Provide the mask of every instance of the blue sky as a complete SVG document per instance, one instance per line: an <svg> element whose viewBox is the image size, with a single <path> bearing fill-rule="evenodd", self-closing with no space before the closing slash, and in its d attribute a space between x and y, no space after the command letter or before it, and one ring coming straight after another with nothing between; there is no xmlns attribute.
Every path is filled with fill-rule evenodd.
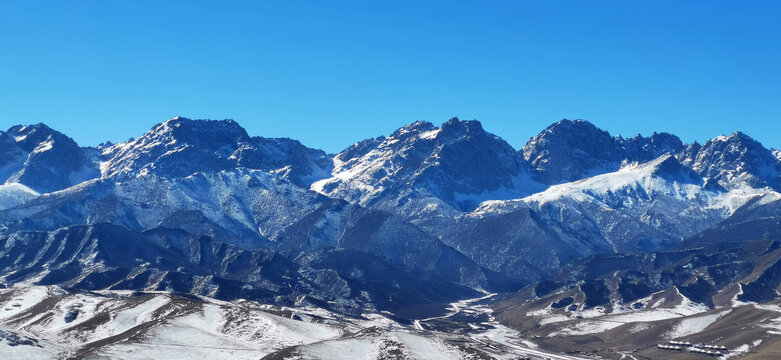
<svg viewBox="0 0 781 360"><path fill-rule="evenodd" d="M81 145L95 145L104 140L120 141L140 134L175 114L194 118L235 119L252 135L293 137L310 146L335 152L363 138L387 134L399 126L421 119L438 124L453 116L481 120L486 129L502 137L517 148L549 124L563 118L584 118L616 135L630 136L661 131L675 132L686 141L706 139L740 129L770 147L781 148L781 2L663 1L384 1L246 1L87 1L0 1L0 126L43 122L75 138Z"/></svg>

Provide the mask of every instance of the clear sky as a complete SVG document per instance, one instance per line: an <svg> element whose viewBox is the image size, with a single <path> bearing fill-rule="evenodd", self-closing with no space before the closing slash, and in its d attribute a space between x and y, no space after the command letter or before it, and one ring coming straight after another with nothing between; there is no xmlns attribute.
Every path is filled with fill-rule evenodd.
<svg viewBox="0 0 781 360"><path fill-rule="evenodd" d="M614 134L626 136L663 131L676 133L686 141L701 141L740 129L770 147L781 147L781 1L354 1L50 1L0 1L0 126L43 122L69 135L83 145L95 145L105 140L121 141L138 135L175 114L194 118L235 119L253 135L291 137L333 153L363 138L387 134L398 127L420 119L440 124L452 116L482 120L484 127L518 148L549 124L564 118L584 118Z"/></svg>

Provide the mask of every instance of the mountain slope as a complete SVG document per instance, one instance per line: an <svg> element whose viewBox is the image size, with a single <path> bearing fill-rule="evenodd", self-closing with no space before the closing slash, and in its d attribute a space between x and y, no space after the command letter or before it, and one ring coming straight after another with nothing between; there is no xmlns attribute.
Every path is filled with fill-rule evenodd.
<svg viewBox="0 0 781 360"><path fill-rule="evenodd" d="M108 179L90 181L68 189L29 200L24 206L0 211L0 219L10 231L21 230L51 230L66 226L109 222L140 231L161 226L185 229L199 235L220 236L221 240L247 247L262 247L267 245L269 237L326 201L322 196L295 185L279 176L258 170L236 169L236 170L206 173L201 172L184 178L166 178L151 174L118 182Z"/></svg>
<svg viewBox="0 0 781 360"><path fill-rule="evenodd" d="M334 200L309 214L304 218L280 232L273 240L277 244L274 248L293 257L312 250L324 248L335 248L355 250L371 253L410 272L420 274L421 278L433 278L489 291L507 291L516 289L520 284L479 266L465 256L395 215L387 212L366 209L340 200Z"/></svg>
<svg viewBox="0 0 781 360"><path fill-rule="evenodd" d="M49 192L66 188L92 178L99 177L98 165L94 158L94 150L81 148L70 138L42 124L26 126L19 125L12 127L5 132L0 131L0 181L7 183L21 183L39 193Z"/></svg>
<svg viewBox="0 0 781 360"><path fill-rule="evenodd" d="M0 185L0 210L3 210L17 206L26 202L40 195L40 194L26 186L18 183L12 183L8 184Z"/></svg>
<svg viewBox="0 0 781 360"><path fill-rule="evenodd" d="M8 325L0 325L0 353L11 359L92 358L153 359L164 358L211 359L228 357L232 359L282 359L286 358L380 360L395 359L480 360L509 360L532 356L571 360L577 357L551 353L525 345L516 345L517 333L486 318L487 307L477 299L453 303L448 315L415 323L427 331L376 313L353 317L306 305L279 306L247 301L226 302L209 297L153 292L99 291L94 292L68 291L52 287L34 286L25 288L0 289L0 322ZM446 319L453 319L450 323L460 329L478 328L469 332L455 331L439 325Z"/></svg>
<svg viewBox="0 0 781 360"><path fill-rule="evenodd" d="M249 299L262 302L283 304L306 303L348 314L359 314L365 310L388 311L399 319L436 315L442 312L448 303L458 299L477 295L475 291L462 286L433 279L422 279L368 253L335 249L302 254L295 262L270 250L246 250L204 236L196 237L183 231L159 228L141 234L109 223L92 226L75 226L48 232L18 232L0 238L0 281L7 284L56 285L60 287L84 290L111 290L164 291L208 296L224 300Z"/></svg>
<svg viewBox="0 0 781 360"><path fill-rule="evenodd" d="M455 221L440 230L440 239L466 255L477 263L511 277L532 281L540 280L553 273L562 266L581 257L596 254L659 250L678 244L683 239L713 226L730 216L743 205L764 197L770 198L779 197L778 193L768 189L741 188L727 192L718 186L709 185L697 174L678 163L669 153L646 163L625 165L621 170L569 183L553 186L544 191L520 199L501 201L485 201L473 212L457 217Z"/></svg>

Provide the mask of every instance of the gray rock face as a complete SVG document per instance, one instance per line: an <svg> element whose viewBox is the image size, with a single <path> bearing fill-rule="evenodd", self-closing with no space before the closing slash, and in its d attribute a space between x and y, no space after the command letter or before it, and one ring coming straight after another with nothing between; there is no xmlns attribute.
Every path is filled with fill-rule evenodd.
<svg viewBox="0 0 781 360"><path fill-rule="evenodd" d="M232 120L214 121L196 120L177 117L156 126L137 139L115 145L111 144L97 148L81 148L70 138L42 124L26 126L19 125L0 133L0 180L7 183L21 183L41 193L46 193L64 189L92 179L103 177L120 181L151 174L167 178L185 177L198 172L209 172L242 168L275 172L299 186L306 187L313 181L326 177L333 167L331 158L322 151L308 148L296 140L281 138L250 137L242 127Z"/></svg>
<svg viewBox="0 0 781 360"><path fill-rule="evenodd" d="M99 176L98 166L96 162L92 161L91 156L94 150L81 148L70 138L42 124L26 126L13 126L5 132L0 132L0 180L9 183L21 183L38 192L44 193L63 189Z"/></svg>
<svg viewBox="0 0 781 360"><path fill-rule="evenodd" d="M333 177L313 184L312 189L329 196L346 200L375 208L385 209L402 208L401 213L414 218L429 205L462 211L474 209L481 201L489 199L507 199L534 192L542 187L535 179L531 169L510 145L496 136L485 132L478 121L463 121L453 118L438 128L427 122L418 122L402 127L386 138L382 137L357 143L336 156Z"/></svg>
<svg viewBox="0 0 781 360"><path fill-rule="evenodd" d="M617 145L615 139L607 132L599 129L589 122L578 120L574 121L563 120L550 126L534 138L530 139L521 151L524 157L540 174L543 181L550 184L572 181L602 172L607 172L617 169L616 165L622 160L622 154L616 152Z"/></svg>
<svg viewBox="0 0 781 360"><path fill-rule="evenodd" d="M250 137L242 127L232 120L212 121L196 120L177 117L156 126L137 139L105 148L101 153L107 160L102 176L110 178L125 179L147 174L154 174L167 178L185 177L198 172L209 172L232 169L239 167L277 172L299 185L303 186L327 175L332 167L330 158L322 151L308 148L294 140Z"/></svg>
<svg viewBox="0 0 781 360"><path fill-rule="evenodd" d="M678 137L667 133L655 134L647 138L639 135L630 139L612 136L606 131L599 129L590 122L582 120L569 120L565 119L550 126L538 135L529 140L521 151L524 157L540 174L540 179L547 184L556 184L578 180L591 176L618 170L622 162L646 162L667 153L675 154L683 150L684 145Z"/></svg>
<svg viewBox="0 0 781 360"><path fill-rule="evenodd" d="M729 189L744 186L748 186L756 188L767 186L781 191L781 160L771 150L767 149L755 140L740 132L736 132L728 136L722 136L708 141L695 152L691 151L680 156L682 162L704 177Z"/></svg>

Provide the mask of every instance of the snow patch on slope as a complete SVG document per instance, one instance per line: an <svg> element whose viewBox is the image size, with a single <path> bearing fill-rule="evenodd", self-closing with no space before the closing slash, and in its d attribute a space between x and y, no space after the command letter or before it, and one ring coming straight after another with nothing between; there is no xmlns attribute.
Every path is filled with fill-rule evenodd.
<svg viewBox="0 0 781 360"><path fill-rule="evenodd" d="M731 310L725 310L717 313L683 319L668 335L671 339L675 339L699 333L722 317L731 312Z"/></svg>
<svg viewBox="0 0 781 360"><path fill-rule="evenodd" d="M640 310L606 314L597 308L573 313L572 317L565 320L560 318L553 322L559 322L576 319L588 319L563 328L558 331L549 334L548 337L554 337L558 335L582 335L605 332L626 324L651 322L672 319L681 318L698 314L708 311L709 309L706 305L693 302L684 296L677 292L680 302L674 305L665 304L664 299L661 299L647 308ZM637 302L648 303L654 296L653 294ZM533 314L538 316L541 314Z"/></svg>
<svg viewBox="0 0 781 360"><path fill-rule="evenodd" d="M615 251L630 250L627 240L650 236L656 246L672 244L713 226L731 215L741 207L754 200L765 202L781 199L781 194L769 188L734 187L729 190L708 186L706 182L687 170L667 154L647 163L626 165L618 171L568 183L552 186L546 190L523 198L511 200L495 200L482 202L469 216L480 217L505 214L528 208L551 220L573 226L572 231L582 232L584 228L597 230L597 234L613 246Z"/></svg>
<svg viewBox="0 0 781 360"><path fill-rule="evenodd" d="M8 209L22 204L40 195L39 193L22 184L15 183L6 184L0 185L0 210Z"/></svg>
<svg viewBox="0 0 781 360"><path fill-rule="evenodd" d="M748 187L743 187L727 192L721 192L703 189L702 185L678 180L669 180L655 175L655 171L661 163L669 159L671 155L666 155L646 163L628 165L615 172L596 176L582 180L553 186L541 192L519 199L508 201L485 201L474 213L504 212L515 207L521 207L531 204L541 206L547 203L570 199L578 202L595 201L599 202L608 197L621 192L635 189L642 190L649 199L656 197L663 196L683 202L695 201L703 205L707 208L717 208L724 209L728 215L748 201L756 197L767 195L778 197L778 193L768 189L756 189Z"/></svg>

